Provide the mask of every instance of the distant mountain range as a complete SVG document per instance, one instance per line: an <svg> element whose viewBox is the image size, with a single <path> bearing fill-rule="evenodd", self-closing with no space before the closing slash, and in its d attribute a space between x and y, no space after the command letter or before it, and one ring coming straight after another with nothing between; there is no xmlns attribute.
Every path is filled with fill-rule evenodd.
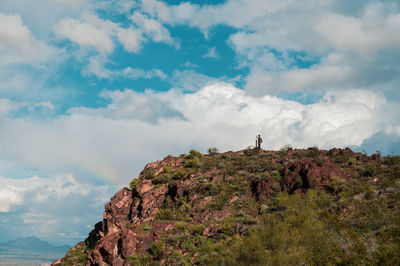
<svg viewBox="0 0 400 266"><path fill-rule="evenodd" d="M55 246L34 236L28 237L22 237L15 240L12 240L5 243L0 243L0 266L7 265L37 265L48 264L58 258L62 257L69 248L68 246Z"/></svg>
<svg viewBox="0 0 400 266"><path fill-rule="evenodd" d="M31 237L21 237L15 240L12 240L5 243L0 243L0 248L3 250L7 250L14 249L30 251L37 251L47 253L45 252L54 253L64 253L70 248L66 245L62 246L56 246L52 245L49 243L34 236L29 236Z"/></svg>

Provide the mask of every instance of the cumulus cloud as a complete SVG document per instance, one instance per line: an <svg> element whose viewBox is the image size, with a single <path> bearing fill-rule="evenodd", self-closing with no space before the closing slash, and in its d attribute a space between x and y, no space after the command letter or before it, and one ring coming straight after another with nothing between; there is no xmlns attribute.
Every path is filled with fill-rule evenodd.
<svg viewBox="0 0 400 266"><path fill-rule="evenodd" d="M37 66L39 66L53 59L57 55L61 55L61 52L56 48L48 45L44 42L39 40L34 37L27 26L23 24L22 18L18 15L11 15L0 13L0 24L2 25L0 29L0 64L27 64Z"/></svg>
<svg viewBox="0 0 400 266"><path fill-rule="evenodd" d="M88 229L84 229L86 224L87 220L94 222L101 217L101 209L103 205L110 197L110 193L107 187L103 186L95 186L79 181L71 174L60 174L51 178L35 176L28 178L16 179L12 178L0 177L0 181L2 185L0 189L0 218L1 216L0 224L6 223L9 226L1 226L0 231L3 237L8 238L17 235L25 236L34 235L48 239L56 239L55 234L62 231L65 237L63 242L70 244L84 237ZM67 218L69 225L64 225ZM99 212L96 215L95 210Z"/></svg>
<svg viewBox="0 0 400 266"><path fill-rule="evenodd" d="M136 12L130 17L133 24L126 27L121 26L120 24L107 19L101 19L96 15L85 11L79 19L71 18L66 18L59 21L54 27L54 31L57 37L61 39L67 39L83 47L90 47L95 49L103 55L109 54L113 51L115 46L114 41L118 40L126 52L137 53L141 50L143 43L149 40L156 42L163 42L178 47L178 43L172 38L169 31L162 23L139 12Z"/></svg>
<svg viewBox="0 0 400 266"><path fill-rule="evenodd" d="M174 88L180 89L186 91L196 91L207 85L220 82L234 83L242 77L238 76L233 78L229 78L225 76L222 76L217 78L208 76L204 74L195 71L190 69L188 70L181 70L183 71L178 70L174 72L170 82L173 84ZM186 67L195 68L199 66L194 65L187 61L184 65Z"/></svg>
<svg viewBox="0 0 400 266"><path fill-rule="evenodd" d="M111 53L114 47L113 42L111 38L111 34L108 30L91 24L87 22L81 22L75 19L64 19L55 26L54 30L56 34L59 38L65 38L70 40L80 45L89 46L93 47L102 53Z"/></svg>
<svg viewBox="0 0 400 266"><path fill-rule="evenodd" d="M0 177L2 185L0 189L0 194L2 198L0 208L0 212L8 212L15 211L14 207L24 205L28 202L33 203L41 203L48 200L51 197L60 199L71 194L84 195L88 195L91 189L88 185L79 184L71 174L67 174L59 177L49 179L34 177L23 179L15 179Z"/></svg>
<svg viewBox="0 0 400 266"><path fill-rule="evenodd" d="M136 29L128 28L127 29L121 28L118 33L118 38L121 43L126 51L136 53L141 49L142 42L146 41L145 40L143 36L141 31Z"/></svg>
<svg viewBox="0 0 400 266"><path fill-rule="evenodd" d="M100 171L118 185L127 185L133 176L138 174L147 162L159 159L168 154L179 154L193 148L204 151L211 146L216 146L221 150L242 149L252 144L254 135L260 133L264 136L265 149L278 149L288 142L296 147L306 147L314 145L324 148L358 145L378 132L384 132L389 126L398 127L396 107L387 102L384 96L367 90L330 91L317 103L306 105L272 96L254 97L244 91L223 83L214 83L189 94L176 90L157 93L150 91L139 93L130 90L118 91L104 91L101 95L112 102L104 108L79 108L71 109L68 116L62 116L46 122L3 118L3 129L0 135L2 141L1 146L8 154L44 171L66 169L70 169L83 163L90 169Z"/></svg>
<svg viewBox="0 0 400 266"><path fill-rule="evenodd" d="M343 1L316 1L312 0L300 2L288 0L278 2L261 0L252 1L238 0L230 0L218 5L200 5L188 3L182 3L178 5L169 5L163 2L152 0L141 3L141 11L163 23L172 25L183 24L198 28L207 36L212 28L218 25L226 25L237 29L237 32L230 35L228 42L236 50L239 68L248 67L250 71L245 88L255 95L271 94L283 91L320 90L324 92L330 89L356 88L360 87L381 91L383 87L395 94L400 83L398 66L400 51L399 27L400 7L396 1L377 2L369 1L350 3ZM309 70L299 69L297 53L302 53L318 59L307 63L315 66Z"/></svg>
<svg viewBox="0 0 400 266"><path fill-rule="evenodd" d="M92 109L88 108L79 108L73 109L69 112L76 114L81 114L93 116L99 116L110 119L117 120L125 119L130 120L139 120L150 123L156 123L160 121L160 119L171 118L176 118L185 120L183 114L177 111L169 100L165 98L165 94L159 94L152 91L146 91L146 93L140 93L130 90L123 91L105 91L100 95L111 100L113 104L105 108Z"/></svg>
<svg viewBox="0 0 400 266"><path fill-rule="evenodd" d="M160 22L154 19L148 17L138 12L136 12L132 15L131 19L147 36L155 42L165 42L170 44L174 44L174 40L172 38L168 29L163 26Z"/></svg>

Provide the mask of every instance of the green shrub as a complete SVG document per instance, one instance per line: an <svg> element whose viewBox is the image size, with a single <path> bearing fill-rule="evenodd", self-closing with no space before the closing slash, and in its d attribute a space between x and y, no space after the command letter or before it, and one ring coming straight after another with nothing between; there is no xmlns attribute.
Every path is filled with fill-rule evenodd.
<svg viewBox="0 0 400 266"><path fill-rule="evenodd" d="M202 158L202 154L200 152L193 149L191 150L190 150L189 154L194 158L200 158L198 159Z"/></svg>
<svg viewBox="0 0 400 266"><path fill-rule="evenodd" d="M214 210L222 210L227 202L231 197L231 192L226 191L222 191L222 192L218 194L214 200L209 203L209 207Z"/></svg>
<svg viewBox="0 0 400 266"><path fill-rule="evenodd" d="M248 147L248 148L244 150L244 154L247 156L253 156L259 154L259 152L260 152L258 148L256 148Z"/></svg>
<svg viewBox="0 0 400 266"><path fill-rule="evenodd" d="M172 170L170 165L165 165L163 168L163 172L166 173L170 173Z"/></svg>
<svg viewBox="0 0 400 266"><path fill-rule="evenodd" d="M357 160L354 158L350 158L348 161L348 165L350 166L356 164Z"/></svg>
<svg viewBox="0 0 400 266"><path fill-rule="evenodd" d="M172 172L172 179L176 180L180 180L186 177L188 173L183 169L178 169Z"/></svg>
<svg viewBox="0 0 400 266"><path fill-rule="evenodd" d="M259 210L259 214L263 214L271 212L269 210L269 209L268 205L264 204L262 205L261 205Z"/></svg>
<svg viewBox="0 0 400 266"><path fill-rule="evenodd" d="M186 231L186 230L188 226L186 222L184 221L178 221L176 224L176 226L175 231L182 232L182 231Z"/></svg>
<svg viewBox="0 0 400 266"><path fill-rule="evenodd" d="M371 177L375 176L377 171L376 164L372 163L371 163L367 165L366 165L363 170L362 173L363 176L366 177Z"/></svg>
<svg viewBox="0 0 400 266"><path fill-rule="evenodd" d="M66 265L86 265L86 264L88 260L88 254L89 250L85 247L79 247L76 249L71 251L66 257L66 259L64 263Z"/></svg>
<svg viewBox="0 0 400 266"><path fill-rule="evenodd" d="M158 240L158 241L153 242L150 247L148 251L153 257L157 261L162 259L164 255L165 251L165 245L162 241Z"/></svg>
<svg viewBox="0 0 400 266"><path fill-rule="evenodd" d="M199 166L199 160L198 158L194 158L194 159L185 160L184 163L184 167L189 168L194 168Z"/></svg>
<svg viewBox="0 0 400 266"><path fill-rule="evenodd" d="M167 173L163 173L156 176L152 179L152 182L154 185L161 184L169 183L171 180L171 175Z"/></svg>
<svg viewBox="0 0 400 266"><path fill-rule="evenodd" d="M153 260L154 259L147 254L142 255L140 254L135 254L127 257L128 262L130 262L132 266L150 265Z"/></svg>
<svg viewBox="0 0 400 266"><path fill-rule="evenodd" d="M152 227L149 225L148 225L143 228L143 232L144 231L148 232L146 231L152 231Z"/></svg>
<svg viewBox="0 0 400 266"><path fill-rule="evenodd" d="M145 173L144 174L144 175L146 179L150 179L150 180L154 178L155 178L155 171L152 169L147 169Z"/></svg>
<svg viewBox="0 0 400 266"><path fill-rule="evenodd" d="M204 230L204 226L201 224L196 224L198 225L194 225L190 227L190 230L192 234L201 234Z"/></svg>
<svg viewBox="0 0 400 266"><path fill-rule="evenodd" d="M157 219L162 220L174 220L174 216L172 211L169 209L159 209L155 216L156 216Z"/></svg>
<svg viewBox="0 0 400 266"><path fill-rule="evenodd" d="M220 229L218 231L219 234L222 234L228 236L233 236L231 235L235 234L235 230L232 225L225 223L224 223Z"/></svg>
<svg viewBox="0 0 400 266"><path fill-rule="evenodd" d="M137 186L138 185L139 185L141 181L137 178L134 178L130 183L130 189L135 190Z"/></svg>
<svg viewBox="0 0 400 266"><path fill-rule="evenodd" d="M281 178L282 178L280 173L281 172L277 171L274 173L274 177L277 182L280 182Z"/></svg>
<svg viewBox="0 0 400 266"><path fill-rule="evenodd" d="M218 159L215 157L208 157L204 159L203 160L202 167L203 169L207 169L216 168L217 167Z"/></svg>
<svg viewBox="0 0 400 266"><path fill-rule="evenodd" d="M385 157L385 159L383 161L384 164L387 165L391 166L400 164L400 156L387 156L389 157Z"/></svg>
<svg viewBox="0 0 400 266"><path fill-rule="evenodd" d="M326 185L325 186L328 192L332 193L333 194L338 194L340 191L340 180L336 177L331 177L330 182Z"/></svg>
<svg viewBox="0 0 400 266"><path fill-rule="evenodd" d="M307 155L309 158L313 158L315 159L320 155L320 151L319 151L318 147L314 146L315 147L311 147L307 149Z"/></svg>
<svg viewBox="0 0 400 266"><path fill-rule="evenodd" d="M206 183L200 187L200 193L201 193L206 196L211 196L218 195L222 190L222 185L220 184L216 184L212 182L207 182L209 183Z"/></svg>
<svg viewBox="0 0 400 266"><path fill-rule="evenodd" d="M183 221L189 220L192 218L186 216L186 212L188 211L188 205L183 203L179 206L176 206L180 203L175 203L175 205L170 206L166 206L163 208L159 209L155 215L156 219L163 220L170 220Z"/></svg>

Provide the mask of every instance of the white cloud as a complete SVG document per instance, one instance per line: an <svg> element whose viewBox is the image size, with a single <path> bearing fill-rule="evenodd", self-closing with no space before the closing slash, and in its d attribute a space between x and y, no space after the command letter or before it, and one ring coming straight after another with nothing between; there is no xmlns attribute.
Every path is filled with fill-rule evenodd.
<svg viewBox="0 0 400 266"><path fill-rule="evenodd" d="M212 47L208 49L207 53L202 56L205 58L212 58L216 59L220 57L219 56L217 52L215 47Z"/></svg>
<svg viewBox="0 0 400 266"><path fill-rule="evenodd" d="M82 71L83 75L88 76L95 76L101 79L128 79L132 80L143 79L159 78L165 80L167 76L162 70L158 69L152 69L146 70L139 68L135 68L127 67L121 70L113 70L106 68L107 58L99 56L89 58L89 63L87 67Z"/></svg>
<svg viewBox="0 0 400 266"><path fill-rule="evenodd" d="M349 87L349 81L356 75L356 71L350 67L331 65L318 65L313 67L305 69L293 69L285 71L275 72L267 72L263 70L257 70L253 71L246 77L247 81L246 87L249 92L257 95L268 93L274 94L280 91L290 91L313 90L322 91L334 88Z"/></svg>
<svg viewBox="0 0 400 266"><path fill-rule="evenodd" d="M140 5L142 10L147 13L151 16L153 17L157 17L161 20L164 21L168 21L172 18L169 17L171 16L169 8L164 2L162 2L155 0L149 0L145 1L141 1Z"/></svg>
<svg viewBox="0 0 400 266"><path fill-rule="evenodd" d="M0 191L0 233L4 239L11 239L21 236L29 236L34 235L52 242L54 242L72 245L86 237L91 228L86 228L87 223L94 223L100 220L103 209L103 204L108 201L111 194L107 187L90 184L78 179L71 174L57 174L52 177L47 178L36 176L20 179L0 177L1 186ZM57 236L61 231L62 237Z"/></svg>
<svg viewBox="0 0 400 266"><path fill-rule="evenodd" d="M106 108L91 109L89 108L78 108L70 110L71 113L76 114L88 115L95 117L99 116L114 120L138 120L154 124L160 121L160 119L176 118L181 119L185 119L183 115L175 109L170 101L166 99L164 94L159 94L152 91L146 91L146 93L138 93L131 90L127 90L123 91L103 91L101 96L112 100L112 104Z"/></svg>
<svg viewBox="0 0 400 266"><path fill-rule="evenodd" d="M1 200L0 207L0 212L13 212L17 206L21 206L29 204L33 205L38 204L46 203L49 198L60 200L72 194L76 195L85 196L94 189L89 185L80 183L70 174L64 174L57 177L49 178L41 178L37 176L21 179L8 178L0 177L1 184L0 193Z"/></svg>
<svg viewBox="0 0 400 266"><path fill-rule="evenodd" d="M134 68L128 67L124 69L123 69L119 76L121 76L128 79L132 79L147 78L145 79L155 78L166 79L167 77L167 75L162 71L158 69L151 69L147 71L144 70L139 68Z"/></svg>
<svg viewBox="0 0 400 266"><path fill-rule="evenodd" d="M358 145L378 132L383 132L389 125L398 126L396 106L389 105L382 95L363 90L331 91L324 96L321 101L314 104L306 105L270 96L260 98L252 97L244 91L225 84L216 83L205 87L191 94L185 94L178 90L159 93L148 91L140 93L129 90L111 92L105 91L102 96L111 100L110 104L103 108L81 108L71 109L68 116L59 117L51 121L43 122L7 118L3 118L3 129L0 133L1 145L4 152L43 171L61 171L67 169L75 169L79 173L79 165L85 164L85 168L100 172L117 185L126 185L149 161L158 160L169 153L177 155L194 147L204 152L209 146L215 146L222 150L242 149L252 144L254 135L260 133L264 136L265 149L278 149L287 142L297 147L305 147L317 144L320 148L339 147Z"/></svg>
<svg viewBox="0 0 400 266"><path fill-rule="evenodd" d="M118 40L127 52L137 53L142 49L142 44L150 39L155 42L164 42L177 47L178 43L173 40L167 28L163 26L160 22L137 12L132 15L131 19L134 24L127 27L122 27L121 25L110 20L102 19L97 16L84 11L80 19L67 18L60 21L54 26L54 31L57 36L62 39L68 39L84 47L90 47L94 48L103 55L111 53L114 49L114 39Z"/></svg>
<svg viewBox="0 0 400 266"><path fill-rule="evenodd" d="M220 82L224 82L233 84L241 78L241 76L233 77L235 78L230 78L223 76L217 78L208 76L190 69L190 70L175 71L171 80L171 82L175 88L180 89L186 91L196 91L207 85ZM193 68L198 67L197 65L193 65L189 62L186 62L183 66Z"/></svg>
<svg viewBox="0 0 400 266"><path fill-rule="evenodd" d="M129 28L127 29L121 28L118 33L118 38L121 43L126 51L136 53L141 49L142 42L146 41L145 40L143 36L141 31L136 29L136 30Z"/></svg>
<svg viewBox="0 0 400 266"><path fill-rule="evenodd" d="M0 64L29 64L35 66L39 66L49 61L53 61L55 56L60 56L61 54L59 50L46 44L45 42L37 40L31 33L28 27L23 22L19 15L11 15L0 13L0 36Z"/></svg>
<svg viewBox="0 0 400 266"><path fill-rule="evenodd" d="M136 12L132 15L131 19L145 34L155 42L165 42L176 46L177 45L174 41L170 35L170 33L167 28L163 26L160 22L154 19L150 18L147 17L147 16L137 12Z"/></svg>
<svg viewBox="0 0 400 266"><path fill-rule="evenodd" d="M316 90L325 91L329 89L355 88L360 87L379 90L384 87L395 93L400 85L399 71L397 66L400 52L400 38L398 33L400 29L400 5L394 1L377 2L371 1L352 3L344 1L319 1L311 0L302 2L287 0L278 2L261 0L250 1L242 0L230 0L218 5L201 5L186 3L175 5L168 5L162 2L153 0L141 4L141 11L163 23L172 25L183 24L198 28L207 36L212 28L217 25L227 25L239 30L229 37L229 42L237 53L240 68L249 66L250 74L247 78L246 90L258 95L282 91ZM310 62L315 66L310 70L296 69L296 62L298 57L298 53L317 59Z"/></svg>
<svg viewBox="0 0 400 266"><path fill-rule="evenodd" d="M102 57L93 57L89 58L89 63L87 67L82 72L84 76L95 76L101 79L112 79L116 76L114 72L109 69L108 70L105 66L106 62L106 59Z"/></svg>
<svg viewBox="0 0 400 266"><path fill-rule="evenodd" d="M59 38L65 38L84 46L90 46L95 48L101 53L111 53L114 47L113 42L110 35L111 33L107 30L103 28L93 25L87 22L81 22L75 19L64 19L55 26L54 30L56 34Z"/></svg>
<svg viewBox="0 0 400 266"><path fill-rule="evenodd" d="M400 43L400 35L395 33L400 32L400 14L382 14L381 5L371 5L366 8L362 17L360 18L338 14L330 14L320 18L314 27L318 35L322 37L320 41L325 41L327 47L331 47L338 50L350 50L359 52L361 55L366 56L371 53L374 53L382 49L388 48L399 47Z"/></svg>

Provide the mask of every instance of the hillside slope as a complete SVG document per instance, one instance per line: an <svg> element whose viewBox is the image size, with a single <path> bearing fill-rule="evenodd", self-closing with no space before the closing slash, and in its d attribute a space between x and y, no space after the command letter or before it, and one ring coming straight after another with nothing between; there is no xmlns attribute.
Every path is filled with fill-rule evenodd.
<svg viewBox="0 0 400 266"><path fill-rule="evenodd" d="M400 156L382 157L378 154L371 156L353 152L349 149L334 149L327 151L312 148L300 150L288 148L277 151L268 151L252 149L237 152L217 153L203 155L193 150L189 154L178 157L167 156L164 160L148 164L137 179L132 180L130 187L121 189L105 206L104 219L97 224L86 240L81 242L69 251L63 259L57 261L52 265L185 265L190 264L213 265L342 264L377 264L400 265Z"/></svg>

